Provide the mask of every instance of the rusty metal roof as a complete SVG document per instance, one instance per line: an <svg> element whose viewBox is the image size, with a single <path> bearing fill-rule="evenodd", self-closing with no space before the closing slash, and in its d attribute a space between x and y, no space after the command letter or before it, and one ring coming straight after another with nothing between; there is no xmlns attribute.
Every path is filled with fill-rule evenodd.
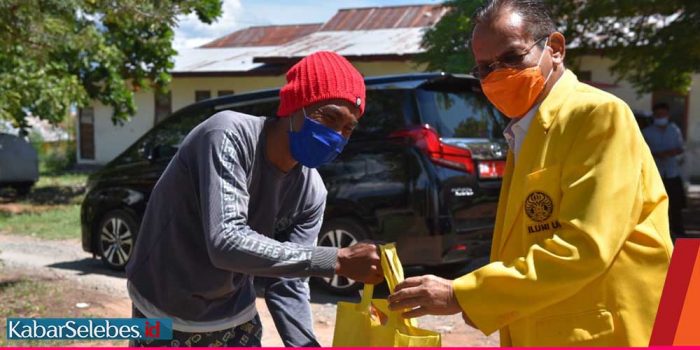
<svg viewBox="0 0 700 350"><path fill-rule="evenodd" d="M332 51L351 59L370 58L384 59L406 57L422 52L421 42L425 28L402 28L367 30L337 31L319 31L285 44L257 54L253 62L280 63L292 59L304 57L314 52L323 50Z"/></svg>
<svg viewBox="0 0 700 350"><path fill-rule="evenodd" d="M336 15L323 25L320 30L325 31L341 31L403 28L430 27L437 23L445 14L449 8L442 5L409 5L405 6L375 7L342 9L337 12Z"/></svg>
<svg viewBox="0 0 700 350"><path fill-rule="evenodd" d="M433 26L448 12L450 8L440 5L413 5L409 6L375 7L365 8L342 9L318 31L299 38L256 55L253 62L272 63L279 63L300 58L319 50L333 51L349 58L357 59L370 58L383 60L390 59L405 59L424 50L421 46L422 37L426 29Z"/></svg>
<svg viewBox="0 0 700 350"><path fill-rule="evenodd" d="M258 72L267 68L287 65L313 52L323 50L334 51L351 59L358 60L367 59L380 60L407 59L416 54L422 52L421 41L425 30L435 24L450 10L442 5L412 5L399 6L341 9L326 24L307 24L251 27L237 31L195 49L181 50L175 59L174 74L216 74L225 72L239 74Z"/></svg>
<svg viewBox="0 0 700 350"><path fill-rule="evenodd" d="M244 72L260 68L263 64L253 62L253 58L271 48L269 45L264 47L253 47L215 48L203 49L199 48L187 49L181 49L174 58L175 64L172 73L199 72Z"/></svg>
<svg viewBox="0 0 700 350"><path fill-rule="evenodd" d="M261 26L251 27L236 31L206 44L200 47L203 48L243 47L266 46L270 46L281 45L314 32L318 30L324 24L318 23L313 24L285 25Z"/></svg>

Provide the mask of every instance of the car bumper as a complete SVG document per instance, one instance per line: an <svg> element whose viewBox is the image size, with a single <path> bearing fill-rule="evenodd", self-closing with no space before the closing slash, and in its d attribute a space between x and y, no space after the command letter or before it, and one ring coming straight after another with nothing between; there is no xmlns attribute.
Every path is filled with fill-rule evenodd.
<svg viewBox="0 0 700 350"><path fill-rule="evenodd" d="M463 262L478 258L489 257L491 245L492 231L493 227L486 227L478 230L465 231L444 235L439 235L419 237L406 237L397 239L397 249L403 265L435 266Z"/></svg>

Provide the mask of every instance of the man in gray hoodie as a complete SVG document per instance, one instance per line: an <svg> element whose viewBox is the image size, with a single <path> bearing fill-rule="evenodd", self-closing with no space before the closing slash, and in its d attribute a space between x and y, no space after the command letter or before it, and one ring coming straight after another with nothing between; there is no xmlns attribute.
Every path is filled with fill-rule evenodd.
<svg viewBox="0 0 700 350"><path fill-rule="evenodd" d="M347 60L333 52L318 52L301 60L287 74L287 83L280 92L279 118L264 118L228 111L219 112L196 127L189 134L157 183L149 200L132 259L127 266L128 290L132 299L134 317L169 318L173 321L173 340L139 340L132 345L151 346L260 346L262 329L255 307L253 276L273 277L267 284L265 298L286 346L319 346L313 334L307 276L329 277L336 274L367 283L379 283L382 279L379 255L374 244L363 242L347 248L316 247L315 243L321 226L327 193L316 167L332 161L342 150L364 111L365 89L363 78Z"/></svg>

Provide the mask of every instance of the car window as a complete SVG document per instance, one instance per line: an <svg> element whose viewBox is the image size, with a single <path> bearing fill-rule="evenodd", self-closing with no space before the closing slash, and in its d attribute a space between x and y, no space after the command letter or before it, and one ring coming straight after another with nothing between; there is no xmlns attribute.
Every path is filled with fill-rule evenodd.
<svg viewBox="0 0 700 350"><path fill-rule="evenodd" d="M383 138L395 131L405 128L407 124L413 124L410 119L414 114L415 106L412 96L412 90L392 89L386 90L367 90L366 95L366 103L365 112L353 134L352 139L358 139L373 138L371 139Z"/></svg>
<svg viewBox="0 0 700 350"><path fill-rule="evenodd" d="M277 111L279 104L279 98L273 98L271 99L267 99L252 103L248 104L236 105L223 109L226 110L230 110L254 116L273 117L277 115Z"/></svg>
<svg viewBox="0 0 700 350"><path fill-rule="evenodd" d="M162 123L157 126L154 132L153 138L150 140L154 149L153 155L158 159L168 159L173 157L179 148L186 135L196 126L213 114L213 110L208 108L185 111L177 114L167 119Z"/></svg>
<svg viewBox="0 0 700 350"><path fill-rule="evenodd" d="M404 183L409 173L406 168L405 159L405 148L379 141L364 142L360 147L351 147L340 154L336 160L319 168L319 171L329 187L332 183L343 182L352 183L358 188L371 187L369 183Z"/></svg>
<svg viewBox="0 0 700 350"><path fill-rule="evenodd" d="M448 88L417 89L417 96L422 120L437 130L441 137L454 138L470 138L503 139L503 130L506 124L506 118L491 105L483 94L468 87L453 86Z"/></svg>
<svg viewBox="0 0 700 350"><path fill-rule="evenodd" d="M174 155L183 139L194 127L213 114L212 109L207 108L196 110L187 110L175 113L160 123L135 143L113 162L116 165L124 165L137 162L146 161L147 152L149 152L158 159L169 159Z"/></svg>

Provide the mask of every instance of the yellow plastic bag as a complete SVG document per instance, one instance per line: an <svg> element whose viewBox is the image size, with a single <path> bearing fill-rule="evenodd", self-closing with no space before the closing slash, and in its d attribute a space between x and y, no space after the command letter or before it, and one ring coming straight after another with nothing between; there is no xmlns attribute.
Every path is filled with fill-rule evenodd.
<svg viewBox="0 0 700 350"><path fill-rule="evenodd" d="M404 319L399 312L389 311L387 299L372 299L373 293L373 285L365 284L360 304L344 302L338 302L333 344L334 347L365 347L369 346L386 347L441 347L441 335L435 332L418 328L413 319ZM380 246L382 267L390 292L394 291L395 286L404 279L403 270L393 243Z"/></svg>

